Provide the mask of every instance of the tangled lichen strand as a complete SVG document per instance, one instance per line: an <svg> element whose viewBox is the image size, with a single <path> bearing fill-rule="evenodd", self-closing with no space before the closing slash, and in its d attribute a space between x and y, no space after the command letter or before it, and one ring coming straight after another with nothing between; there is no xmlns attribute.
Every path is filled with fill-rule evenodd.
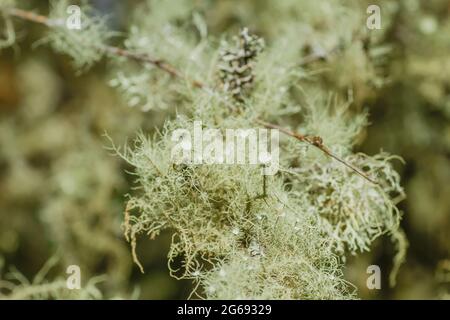
<svg viewBox="0 0 450 320"><path fill-rule="evenodd" d="M206 298L221 299L345 299L354 298L354 291L349 284L343 280L339 259L335 256L326 240L322 237L315 223L314 217L308 214L300 215L287 207L283 207L281 215L278 207L260 215L257 235L249 248L238 250L200 278L204 287L204 294Z"/></svg>
<svg viewBox="0 0 450 320"><path fill-rule="evenodd" d="M127 209L127 235L135 245L137 233L146 233L152 238L168 227L174 232L169 258L183 257L182 270L172 270L173 275L179 278L193 279L201 285L199 296L224 299L240 297L249 298L301 299L306 298L343 298L352 296L340 272L339 256L348 251L352 253L369 250L371 242L386 232L397 236L400 213L389 196L395 197L403 195L398 176L389 163L390 156L381 154L372 158L359 154L350 156L348 160L361 165L368 171L377 172L382 186L372 185L358 176L353 175L337 163L322 167L316 165L296 172L296 177L302 186L294 185L288 195L280 179L272 179L266 199L257 198L262 191L262 178L258 169L247 166L231 166L225 167L218 165L200 166L174 165L169 162L168 137L163 136L161 140L150 141L141 136L135 149L127 155L136 169L141 194L130 198ZM403 258L400 254L395 264L400 264Z"/></svg>
<svg viewBox="0 0 450 320"><path fill-rule="evenodd" d="M141 195L131 197L128 203L128 212L138 211L137 216L131 215L129 219L129 234L132 238L138 233L144 231L152 237L158 234L162 229L169 228L173 229L176 234L171 252L171 258L181 254L186 257L186 269L183 276L187 276L195 266L191 262L201 256L206 256L216 257L228 254L241 238L245 238L254 223L254 213L261 205L261 200L255 200L262 192L262 178L259 166L184 165L177 165L172 163L170 152L172 143L169 136L164 136L161 141L150 141L140 136L137 146L131 153L124 155L135 167ZM236 232L236 227L242 231Z"/></svg>
<svg viewBox="0 0 450 320"><path fill-rule="evenodd" d="M317 220L294 197L291 201L280 178L269 178L267 196L263 198L263 180L259 166L242 165L236 166L210 165L174 165L170 159L170 136L164 133L160 136L150 139L140 136L132 149L120 154L134 166L139 190L130 197L126 212L125 234L134 248L138 234L146 234L153 238L166 228L174 231L169 257L170 261L182 256L182 269L171 268L172 275L178 278L192 279L200 284L198 295L213 298L248 297L259 298L336 298L351 297L341 276L338 258L318 229ZM226 283L214 272L220 266L237 270L230 270ZM246 275L250 267L255 264L259 272L253 276ZM259 278L257 284L253 283L253 277ZM211 287L218 289L212 293ZM232 284L240 283L238 288Z"/></svg>

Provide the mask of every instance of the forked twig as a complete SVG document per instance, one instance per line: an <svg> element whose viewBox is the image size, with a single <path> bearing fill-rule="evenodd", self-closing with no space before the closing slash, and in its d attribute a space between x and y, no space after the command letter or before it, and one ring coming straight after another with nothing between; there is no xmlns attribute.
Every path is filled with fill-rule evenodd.
<svg viewBox="0 0 450 320"><path fill-rule="evenodd" d="M317 136L313 136L303 135L299 133L295 132L274 124L266 122L260 119L256 119L255 122L269 129L275 129L281 132L298 140L309 144L317 148L330 157L336 160L344 165L365 179L374 184L378 185L378 182L371 178L360 169L344 160L335 154L329 149L325 146L321 137Z"/></svg>

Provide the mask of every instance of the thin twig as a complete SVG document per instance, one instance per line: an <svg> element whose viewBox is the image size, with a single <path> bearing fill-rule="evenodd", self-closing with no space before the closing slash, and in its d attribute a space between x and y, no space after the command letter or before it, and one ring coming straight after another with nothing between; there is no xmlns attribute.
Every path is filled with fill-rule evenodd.
<svg viewBox="0 0 450 320"><path fill-rule="evenodd" d="M137 53L118 47L102 44L98 44L98 49L108 54L120 57L124 57L130 60L140 63L144 63L151 64L173 76L173 77L187 80L187 78L183 75L174 67L162 59L156 59L147 54L143 54ZM51 19L46 16L37 14L33 12L15 8L6 9L6 14L28 21L41 24L50 27L64 27L64 20L58 19ZM189 80L194 87L203 88L204 86L201 82L194 80Z"/></svg>
<svg viewBox="0 0 450 320"><path fill-rule="evenodd" d="M48 17L43 15L37 14L31 11L28 11L16 8L7 8L9 9L5 10L6 14L25 20L45 25L49 27L59 26L63 26L64 24L64 20L60 19L51 19Z"/></svg>
<svg viewBox="0 0 450 320"><path fill-rule="evenodd" d="M321 137L317 136L313 136L303 135L299 133L292 131L275 124L269 123L259 119L256 119L255 122L269 129L275 129L281 132L298 140L309 144L317 148L330 157L336 160L344 165L365 179L374 184L379 184L371 178L360 169L344 160L332 152L324 145Z"/></svg>

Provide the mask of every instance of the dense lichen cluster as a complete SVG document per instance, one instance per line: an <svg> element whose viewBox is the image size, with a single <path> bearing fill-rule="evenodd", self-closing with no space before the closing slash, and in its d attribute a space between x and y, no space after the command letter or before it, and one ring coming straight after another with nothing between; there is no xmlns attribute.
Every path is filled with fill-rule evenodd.
<svg viewBox="0 0 450 320"><path fill-rule="evenodd" d="M210 165L175 165L170 155L172 146L170 134L177 128L192 128L191 121L202 120L215 127L226 128L234 122L234 126L252 127L252 116L239 114L244 104L253 113L258 113L257 104L253 106L251 92L241 93L239 101L233 103L226 100L226 90L222 98L208 104L208 115L198 112L190 119L179 117L167 123L162 133L153 139L139 137L133 148L118 153L134 167L138 189L129 199L125 219L125 233L135 251L137 234L144 233L153 238L166 228L174 231L168 262L175 277L192 279L200 285L199 296L229 298L233 296L271 298L342 298L348 295L343 278L335 274L339 272L339 260L344 257L347 250L352 253L369 250L371 243L379 236L385 233L398 234L400 215L394 199L401 199L403 194L398 175L389 164L389 156L382 154L372 157L364 155L350 155L353 139L365 123L364 117L349 118L344 109L336 106L334 113L328 110L331 106L316 104L305 116L306 128L315 134L319 133L354 164L379 180L377 186L350 171L341 163L325 157L313 150L304 150L300 156L285 152L281 155L283 167L280 174L270 178L261 177L259 167L247 165L236 166ZM213 103L231 106L226 117L219 108L210 108ZM261 271L244 277L247 272L234 270L240 266ZM220 280L220 274L209 269L226 271L226 279ZM171 264L181 257L183 263L176 268ZM327 132L330 122L334 124L333 132ZM264 187L263 179L269 179L268 187ZM335 140L327 139L333 133ZM290 104L297 103L291 98ZM257 39L246 34L249 39Z"/></svg>

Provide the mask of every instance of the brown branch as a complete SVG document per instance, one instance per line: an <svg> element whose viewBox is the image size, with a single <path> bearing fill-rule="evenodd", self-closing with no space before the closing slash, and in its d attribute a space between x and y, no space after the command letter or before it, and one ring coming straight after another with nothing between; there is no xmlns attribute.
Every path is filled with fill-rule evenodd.
<svg viewBox="0 0 450 320"><path fill-rule="evenodd" d="M103 44L99 44L98 49L104 52L104 53L119 57L124 57L130 60L140 63L145 63L150 64L169 74L173 77L188 80L188 79L183 75L174 67L162 59L156 59L147 54L140 54L122 48ZM6 13L17 18L32 22L41 24L51 28L52 27L64 27L64 20L58 19L51 19L46 16L37 14L36 13L15 8L6 9ZM194 80L189 80L190 83L197 88L204 88L205 86L201 82Z"/></svg>
<svg viewBox="0 0 450 320"><path fill-rule="evenodd" d="M295 132L274 124L266 122L256 118L255 122L269 129L275 129L281 132L298 140L309 144L317 148L330 157L336 160L350 169L365 179L374 184L378 184L378 182L369 177L369 176L360 169L344 160L338 156L331 152L331 150L326 147L323 143L322 137L317 136L313 136L303 135L299 133Z"/></svg>
<svg viewBox="0 0 450 320"><path fill-rule="evenodd" d="M177 69L168 63L163 60L153 58L146 54L141 54L117 47L104 45L103 44L102 49L106 52L116 56L120 56L138 62L149 63L166 72L175 78L186 79L186 77L180 73ZM205 88L204 84L198 81L194 80L190 80L191 84L195 87L200 88Z"/></svg>
<svg viewBox="0 0 450 320"><path fill-rule="evenodd" d="M25 20L45 25L50 27L55 26L61 26L65 25L63 20L59 20L51 19L46 16L37 14L33 12L20 9L16 8L8 8L8 9L4 11L11 16L12 16Z"/></svg>

